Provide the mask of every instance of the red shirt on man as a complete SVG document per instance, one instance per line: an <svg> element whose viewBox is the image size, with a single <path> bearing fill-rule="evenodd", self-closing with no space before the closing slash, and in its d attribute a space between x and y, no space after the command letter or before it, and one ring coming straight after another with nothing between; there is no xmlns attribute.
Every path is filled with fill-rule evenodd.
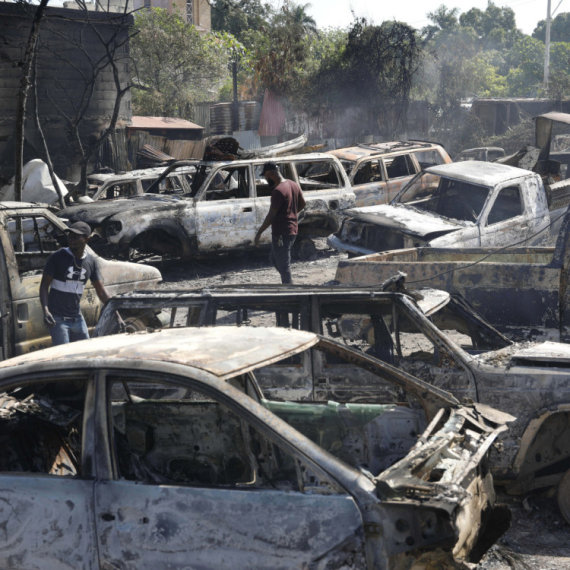
<svg viewBox="0 0 570 570"><path fill-rule="evenodd" d="M285 236L298 234L298 211L299 197L303 194L300 188L294 181L288 180L284 180L273 189L271 197L271 208L278 210L271 224L273 236Z"/></svg>

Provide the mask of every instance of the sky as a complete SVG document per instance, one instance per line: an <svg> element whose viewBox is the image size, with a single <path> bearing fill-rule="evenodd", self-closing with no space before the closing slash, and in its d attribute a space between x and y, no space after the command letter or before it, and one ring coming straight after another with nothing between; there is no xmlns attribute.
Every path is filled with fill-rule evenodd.
<svg viewBox="0 0 570 570"><path fill-rule="evenodd" d="M487 6L487 0L470 0L461 2L450 0L305 0L298 0L300 4L309 3L312 5L308 11L317 22L318 27L345 27L351 23L352 19L351 9L358 17L365 17L377 24L385 20L392 19L405 22L417 28L421 28L429 23L427 13L433 11L443 3L449 8L458 7L462 13L474 7L484 10ZM515 11L517 25L524 33L531 34L539 20L546 19L547 5L547 0L495 0L495 4L501 7L510 7ZM570 11L570 0L551 0L553 13L560 1L560 5L556 13Z"/></svg>

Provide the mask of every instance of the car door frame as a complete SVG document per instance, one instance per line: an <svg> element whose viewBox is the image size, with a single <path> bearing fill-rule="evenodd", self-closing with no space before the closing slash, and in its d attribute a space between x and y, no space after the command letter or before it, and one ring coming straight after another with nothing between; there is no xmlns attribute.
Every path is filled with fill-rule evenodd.
<svg viewBox="0 0 570 570"><path fill-rule="evenodd" d="M199 254L210 254L217 251L227 251L243 249L253 246L253 242L258 226L258 207L251 165L230 162L215 165L204 181L194 200L196 221L196 236L197 250ZM244 168L248 176L248 186L249 194L247 198L232 198L209 201L205 199L208 188L217 174L223 169ZM208 228L207 219L210 218L213 226ZM236 236L236 228L240 228L240 233Z"/></svg>
<svg viewBox="0 0 570 570"><path fill-rule="evenodd" d="M66 570L79 564L86 570L96 570L100 568L97 546L98 542L94 503L94 490L96 474L96 410L92 407L97 399L97 386L98 374L89 369L45 370L38 368L38 372L9 377L0 383L0 393L10 388L44 382L75 379L79 373L87 376L84 402L81 453L82 472L80 477L67 477L58 475L10 472L0 474L1 498L3 493L10 492L26 507L26 493L31 498L27 500L36 509L44 504L43 517L30 515L32 527L38 529L36 542L42 545L37 555L37 567L31 561L23 562L26 556L31 556L25 544L33 540L29 532L19 528L17 535L26 537L21 541L22 550L12 555L13 559L19 560L20 568L39 569L48 567L52 570ZM46 549L58 541L63 542L51 560ZM73 556L73 548L78 552L75 560L62 560L62 556ZM5 545L0 548L2 555L9 556ZM83 504L77 504L77 491L80 501L83 495ZM10 505L10 501L3 497L3 504ZM58 493L57 486L64 488ZM21 485L21 491L14 490ZM20 510L11 505L14 511ZM6 536L8 531L3 526Z"/></svg>
<svg viewBox="0 0 570 570"><path fill-rule="evenodd" d="M140 489L149 486L155 489L170 489L175 496L176 506L183 503L182 491L188 489L198 495L204 490L207 496L209 491L223 490L223 486L198 486L149 483L121 480L112 431L111 399L108 395L113 375L122 375L126 382L129 376L140 380L142 375L151 382L166 383L196 389L226 406L241 420L256 429L271 443L278 446L298 460L306 464L320 477L324 477L338 490L332 497L342 497L343 501L349 500L351 504L349 509L358 516L361 526L364 527L366 514L363 510L362 499L362 489L356 481L340 481L336 469L346 469L333 458L326 458L328 465L323 466L316 463L302 448L298 448L295 441L289 441L282 436L277 427L266 423L262 418L257 417L248 404L259 405L250 395L243 394L243 403L203 381L211 376L208 372L194 369L191 377L186 374L183 382L171 372L172 365L166 365L167 370L151 371L142 367L136 371L123 362L116 367L103 367L99 371L96 412L98 442L104 442L103 449L96 456L96 467L97 477L93 494L98 539L104 535L106 545L99 539L99 552L101 568L113 563L105 558L104 550L108 546L113 525L120 525L125 530L137 525L156 524L157 520L151 520L152 512L137 520L136 505L129 503L127 521L118 512L121 506L111 500L112 509L117 509L117 515L113 512L99 512L109 507L102 502L100 510L98 501L102 498L113 496L113 484ZM249 510L254 509L254 493L265 494L275 491L280 494L291 494L291 491L280 491L272 489L243 489L233 489L237 493L245 493L250 500ZM301 496L327 498L332 495L307 494L303 491L295 491ZM136 565L124 567L133 570L140 567ZM318 504L313 511L318 514ZM351 486L355 487L351 490L347 489Z"/></svg>

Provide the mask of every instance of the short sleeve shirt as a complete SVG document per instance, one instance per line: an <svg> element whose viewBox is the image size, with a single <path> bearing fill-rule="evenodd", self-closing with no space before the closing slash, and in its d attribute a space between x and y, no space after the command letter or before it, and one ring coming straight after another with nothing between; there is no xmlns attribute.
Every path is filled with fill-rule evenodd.
<svg viewBox="0 0 570 570"><path fill-rule="evenodd" d="M302 194L300 187L294 182L290 180L285 180L273 189L271 197L271 208L277 209L277 213L272 222L272 235L277 236L297 235L298 231L298 204L299 198Z"/></svg>
<svg viewBox="0 0 570 570"><path fill-rule="evenodd" d="M68 248L64 248L50 255L43 272L53 278L48 296L48 308L53 315L64 317L75 317L80 316L80 301L87 280L96 281L101 281L102 279L97 260L93 255L85 253L82 259L77 259Z"/></svg>

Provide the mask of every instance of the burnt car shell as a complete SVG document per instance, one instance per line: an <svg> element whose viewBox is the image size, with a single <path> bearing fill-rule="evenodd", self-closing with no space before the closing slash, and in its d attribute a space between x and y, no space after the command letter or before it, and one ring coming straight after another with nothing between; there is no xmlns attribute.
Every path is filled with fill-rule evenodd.
<svg viewBox="0 0 570 570"><path fill-rule="evenodd" d="M0 384L6 403L0 416L3 440L16 426L23 437L30 422L45 425L36 442L50 440L43 459L35 457L36 473L22 473L4 466L0 496L10 508L0 511L0 521L5 529L1 542L0 565L18 558L20 567L57 569L70 567L142 569L167 565L179 569L187 567L189 556L203 567L295 568L317 564L329 568L401 568L417 560L460 568L467 559L477 560L505 528L504 512L494 509L492 483L486 462L487 450L512 416L457 404L454 398L374 359L312 333L282 329L221 327L205 329L180 329L94 339L56 347L0 364ZM311 347L344 357L405 388L410 400L377 412L402 409L424 413L427 426L410 450L402 450L403 457L382 473L371 473L352 456L352 467L285 423L272 409L272 401L264 400L253 375L258 367L292 356ZM133 390L163 386L199 393L201 398L155 399L137 397ZM206 478L226 455L243 449L242 469L227 466L213 479ZM350 418L358 420L358 407L339 413L350 429L344 452L356 434ZM25 452L10 444L12 454L7 467L25 461ZM212 440L208 432L227 424L230 428ZM311 424L315 404L309 403L305 420ZM200 442L200 462L194 459Z"/></svg>

